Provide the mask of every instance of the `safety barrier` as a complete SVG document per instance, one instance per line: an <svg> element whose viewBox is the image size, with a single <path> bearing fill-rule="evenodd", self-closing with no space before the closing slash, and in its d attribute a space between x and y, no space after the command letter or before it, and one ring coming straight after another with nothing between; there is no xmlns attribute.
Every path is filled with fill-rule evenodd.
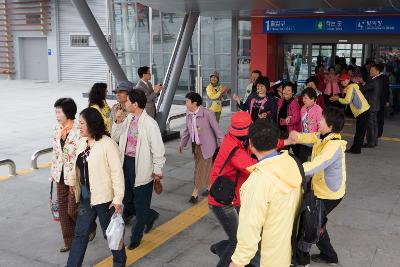
<svg viewBox="0 0 400 267"><path fill-rule="evenodd" d="M0 166L4 165L8 165L9 167L9 172L11 176L15 176L17 174L16 171L16 166L15 162L10 159L2 159L4 160L0 160Z"/></svg>
<svg viewBox="0 0 400 267"><path fill-rule="evenodd" d="M46 154L52 152L52 148L48 148L44 149L35 151L31 157L31 165L32 169L39 169L37 162L38 157L41 155Z"/></svg>
<svg viewBox="0 0 400 267"><path fill-rule="evenodd" d="M167 131L170 131L170 124L172 120L178 119L186 116L186 112L184 113L183 113L171 116L167 119L166 127Z"/></svg>

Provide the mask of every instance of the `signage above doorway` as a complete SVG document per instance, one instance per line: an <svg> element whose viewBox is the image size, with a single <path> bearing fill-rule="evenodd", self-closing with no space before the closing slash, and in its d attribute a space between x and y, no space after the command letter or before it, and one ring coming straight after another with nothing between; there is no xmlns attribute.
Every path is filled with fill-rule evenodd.
<svg viewBox="0 0 400 267"><path fill-rule="evenodd" d="M394 16L380 17L356 17L352 18L344 17L320 18L263 18L263 32L266 33L364 33L389 34L400 33L400 17Z"/></svg>

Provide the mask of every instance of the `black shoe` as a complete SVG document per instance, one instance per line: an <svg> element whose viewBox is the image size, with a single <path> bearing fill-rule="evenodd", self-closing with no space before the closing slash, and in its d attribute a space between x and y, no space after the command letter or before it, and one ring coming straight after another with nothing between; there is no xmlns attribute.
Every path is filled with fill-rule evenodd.
<svg viewBox="0 0 400 267"><path fill-rule="evenodd" d="M198 196L195 197L193 196L192 195L189 201L190 203L195 204L198 202Z"/></svg>
<svg viewBox="0 0 400 267"><path fill-rule="evenodd" d="M210 250L213 254L217 255L217 251L216 244L214 244L210 246Z"/></svg>
<svg viewBox="0 0 400 267"><path fill-rule="evenodd" d="M353 149L349 149L345 150L345 153L357 154L361 154L361 150L357 151Z"/></svg>
<svg viewBox="0 0 400 267"><path fill-rule="evenodd" d="M204 197L207 197L209 193L208 189L207 191L206 189L204 192L203 191L201 195Z"/></svg>
<svg viewBox="0 0 400 267"><path fill-rule="evenodd" d="M338 266L338 262L337 261L335 262L331 261L327 259L326 258L324 255L320 254L313 254L315 255L311 255L311 260L318 263L325 263L331 266Z"/></svg>
<svg viewBox="0 0 400 267"><path fill-rule="evenodd" d="M362 147L365 148L374 148L375 146L376 145L365 144L364 143Z"/></svg>
<svg viewBox="0 0 400 267"><path fill-rule="evenodd" d="M144 231L145 233L149 233L152 229L154 225L154 222L158 219L160 215L157 212L157 214L153 219L153 220L149 222L149 223L145 225L145 229Z"/></svg>
<svg viewBox="0 0 400 267"><path fill-rule="evenodd" d="M131 215L125 214L122 215L125 225L128 225L130 221L133 217L135 215L129 214Z"/></svg>
<svg viewBox="0 0 400 267"><path fill-rule="evenodd" d="M136 248L140 245L140 242L131 242L129 246L128 245L128 250L132 250Z"/></svg>

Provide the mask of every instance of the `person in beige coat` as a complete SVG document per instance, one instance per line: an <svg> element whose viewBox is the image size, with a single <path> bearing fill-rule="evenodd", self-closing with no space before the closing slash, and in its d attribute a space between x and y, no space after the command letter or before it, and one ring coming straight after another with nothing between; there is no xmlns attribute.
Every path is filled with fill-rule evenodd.
<svg viewBox="0 0 400 267"><path fill-rule="evenodd" d="M75 267L82 266L83 261L88 241L91 226L98 216L103 232L107 229L113 213L122 214L122 202L124 195L124 179L121 161L117 144L107 135L107 130L101 115L95 108L85 108L80 115L80 133L82 138L78 146L72 172L70 179L76 200L80 202L75 230L75 234L68 259L67 267ZM124 245L118 250L112 250L113 258L113 266L123 267L126 263L126 257Z"/></svg>
<svg viewBox="0 0 400 267"><path fill-rule="evenodd" d="M129 218L129 216L136 215L136 224L132 229L132 233L128 249L134 249L139 246L143 236L143 232L147 232L151 231L155 221L159 216L158 212L150 208L152 196L154 181L162 179L162 169L165 162L165 150L160 130L156 121L148 115L145 109L146 103L146 96L141 90L135 89L129 92L126 104L126 110L130 113L125 119L121 112L117 117L116 123L113 124L112 131L112 138L119 143L120 157L122 159L125 178L125 188L124 207L125 219Z"/></svg>

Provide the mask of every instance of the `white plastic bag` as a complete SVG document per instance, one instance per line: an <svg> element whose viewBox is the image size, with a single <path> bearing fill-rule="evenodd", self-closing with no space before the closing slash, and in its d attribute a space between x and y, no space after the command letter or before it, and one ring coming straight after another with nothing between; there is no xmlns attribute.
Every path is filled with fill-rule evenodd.
<svg viewBox="0 0 400 267"><path fill-rule="evenodd" d="M106 230L106 234L109 248L112 250L118 250L122 249L123 244L124 230L125 225L122 217L121 214L114 213Z"/></svg>

